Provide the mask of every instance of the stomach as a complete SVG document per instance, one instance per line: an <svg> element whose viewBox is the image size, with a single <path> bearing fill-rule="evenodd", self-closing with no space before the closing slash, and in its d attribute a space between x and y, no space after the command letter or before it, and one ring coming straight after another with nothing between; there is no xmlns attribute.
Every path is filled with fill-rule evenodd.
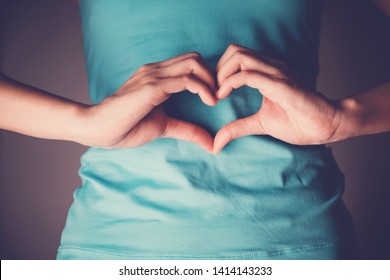
<svg viewBox="0 0 390 280"><path fill-rule="evenodd" d="M59 258L66 258L68 253L75 258L82 252L108 258L115 256L132 259L165 258L269 258L273 255L283 258L302 256L302 251L323 250L329 253L330 247L334 258L340 253L340 246L347 240L353 240L350 217L341 200L343 189L343 176L334 161L330 149L322 146L308 147L292 146L265 136L251 136L234 141L217 156L210 155L190 143L169 139L161 139L135 149L108 150L92 148L82 157L80 172L83 185L75 191L74 199L62 237Z"/></svg>

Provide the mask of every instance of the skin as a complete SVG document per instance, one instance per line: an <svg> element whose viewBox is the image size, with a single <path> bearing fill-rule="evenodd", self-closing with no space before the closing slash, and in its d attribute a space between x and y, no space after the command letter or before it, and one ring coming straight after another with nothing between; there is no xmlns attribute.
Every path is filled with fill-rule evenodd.
<svg viewBox="0 0 390 280"><path fill-rule="evenodd" d="M294 76L284 63L265 56L244 46L230 45L219 61L215 75L199 53L189 53L160 62L145 65L136 71L115 93L98 104L90 106L62 98L13 80L0 73L0 128L40 138L73 141L84 145L107 148L137 147L159 138L173 138L191 142L211 153L218 154L231 140L248 135L261 135L266 134L290 143L301 145L330 143L356 136L390 131L390 82L367 91L338 101L330 100L320 93L306 89ZM228 97L234 89L245 85L258 89L263 95L263 104L257 113L252 116L238 120L224 126L213 139L202 127L167 116L160 107L172 94L188 89L191 93L198 94L204 104L215 106L217 101ZM390 1L374 1L385 13L389 14ZM217 81L213 80L216 74Z"/></svg>
<svg viewBox="0 0 390 280"><path fill-rule="evenodd" d="M330 100L320 93L308 90L298 81L283 62L272 59L245 47L237 45L230 45L217 64L217 77L219 88L216 94L218 99L228 98L232 91L245 85L258 89L263 95L263 103L261 109L255 114L246 118L240 119L226 125L215 135L214 146L214 154L219 153L225 145L234 139L248 135L269 135L289 143L301 145L321 144L334 142L356 136L390 131L390 82L369 91L336 101Z"/></svg>
<svg viewBox="0 0 390 280"><path fill-rule="evenodd" d="M130 147L136 147L162 137L178 139L191 142L211 152L213 148L213 138L202 128L190 123L175 119L164 114L160 105L169 98L172 94L186 90L198 95L205 104L212 106L217 103L214 93L215 83L212 73L201 56L197 53L188 53L168 60L142 66L111 96L96 105L90 106L67 100L14 81L1 74L0 79L0 128L28 135L42 138L74 141L89 146L109 148Z"/></svg>

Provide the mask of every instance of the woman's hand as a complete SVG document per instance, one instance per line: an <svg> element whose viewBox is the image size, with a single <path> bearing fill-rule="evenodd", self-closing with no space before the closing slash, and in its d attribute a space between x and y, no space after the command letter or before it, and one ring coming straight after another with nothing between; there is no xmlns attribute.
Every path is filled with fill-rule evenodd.
<svg viewBox="0 0 390 280"><path fill-rule="evenodd" d="M218 153L227 143L239 137L254 134L267 134L292 144L319 144L333 142L355 136L390 131L390 82L367 91L351 96L336 102L331 101L319 93L306 89L299 84L283 63L266 57L248 48L231 45L217 64L217 77L219 88L216 95L220 99L226 98L233 89L246 85L256 88L263 94L263 103L261 108L255 115L229 123L219 131L214 139L201 127L165 115L160 105L169 98L171 94L185 90L198 94L204 103L213 106L218 102L214 95L215 83L213 73L198 53L191 53L141 67L116 93L95 106L90 106L69 100L15 81L0 73L0 128L40 138L72 141L90 146L111 148L120 147L137 147L161 137L175 138L195 143L210 152Z"/></svg>
<svg viewBox="0 0 390 280"><path fill-rule="evenodd" d="M220 152L226 144L235 139L243 136L257 134L266 134L293 144L319 144L332 142L343 138L343 129L340 125L342 121L343 110L334 103L319 93L305 89L290 72L285 64L262 55L250 49L236 45L231 45L222 56L217 66L217 77L219 88L216 95L218 99L225 99L232 91L245 85L258 89L263 95L263 101L261 109L254 115L234 121L224 126L217 134L214 141L214 154Z"/></svg>
<svg viewBox="0 0 390 280"><path fill-rule="evenodd" d="M186 90L198 94L204 103L213 106L217 101L214 95L215 85L214 76L200 55L196 53L189 53L161 62L144 65L112 95L96 105L90 106L69 100L13 80L0 73L0 129L8 130L39 138L73 141L84 145L109 148L122 147L137 147L161 137L176 138L194 143L211 152L213 148L213 140L209 134L199 126L167 116L163 111L160 104L167 100L171 94Z"/></svg>
<svg viewBox="0 0 390 280"><path fill-rule="evenodd" d="M88 109L87 117L90 121L91 141L87 145L109 148L126 147L136 147L162 137L179 139L197 144L209 152L213 151L213 139L204 129L194 124L167 116L160 105L169 98L171 94L187 90L198 95L204 103L211 106L215 105L217 101L214 95L215 83L214 76L199 53L188 53L165 61L144 65L116 91L114 95L107 98L100 103Z"/></svg>

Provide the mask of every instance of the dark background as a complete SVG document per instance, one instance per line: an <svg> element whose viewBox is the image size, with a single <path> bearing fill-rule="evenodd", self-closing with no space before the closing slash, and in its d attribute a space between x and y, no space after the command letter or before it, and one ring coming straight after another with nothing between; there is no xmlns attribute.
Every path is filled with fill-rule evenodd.
<svg viewBox="0 0 390 280"><path fill-rule="evenodd" d="M0 130L0 259L54 259L74 189L81 184L78 176L79 158L86 148L70 142L40 140ZM82 51L82 38L77 4L72 0L0 0L0 70L11 77L70 99L88 103L86 75ZM338 99L356 92L365 90L382 82L390 80L390 21L367 2L358 0L325 0L320 58L321 72L318 79L318 89L331 98ZM360 137L331 145L337 160L346 177L345 201L353 216L360 246L361 259L390 259L390 133Z"/></svg>

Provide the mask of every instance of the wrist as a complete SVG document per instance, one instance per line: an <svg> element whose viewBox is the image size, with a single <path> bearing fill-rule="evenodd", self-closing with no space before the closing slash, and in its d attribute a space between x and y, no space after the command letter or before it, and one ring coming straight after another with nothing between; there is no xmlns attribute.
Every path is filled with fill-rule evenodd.
<svg viewBox="0 0 390 280"><path fill-rule="evenodd" d="M121 115L120 110L113 105L113 101L117 98L110 96L98 104L87 106L80 111L80 118L83 128L84 133L83 133L79 143L87 146L100 147L109 147L115 144L118 140L117 141L118 136L116 132L111 129L118 127L117 117Z"/></svg>
<svg viewBox="0 0 390 280"><path fill-rule="evenodd" d="M362 134L361 130L363 126L364 118L364 112L363 107L359 104L355 98L351 97L346 98L342 99L337 102L337 113L338 122L337 126L335 130L335 139L332 141L340 141L349 138L357 136Z"/></svg>
<svg viewBox="0 0 390 280"><path fill-rule="evenodd" d="M69 139L63 139L78 143L87 146L91 146L93 143L93 137L91 131L91 125L92 123L90 113L90 106L84 104L74 103L69 110L69 115L72 116L70 126L69 132L67 136L64 136Z"/></svg>
<svg viewBox="0 0 390 280"><path fill-rule="evenodd" d="M87 106L79 108L78 115L78 119L80 123L80 129L81 131L78 136L78 143L86 146L93 147L101 147L105 146L104 140L102 134L102 129L103 128L99 128L99 123L101 122L100 117L101 107L98 103L94 105ZM103 129L104 130L103 134L108 133L107 129Z"/></svg>

